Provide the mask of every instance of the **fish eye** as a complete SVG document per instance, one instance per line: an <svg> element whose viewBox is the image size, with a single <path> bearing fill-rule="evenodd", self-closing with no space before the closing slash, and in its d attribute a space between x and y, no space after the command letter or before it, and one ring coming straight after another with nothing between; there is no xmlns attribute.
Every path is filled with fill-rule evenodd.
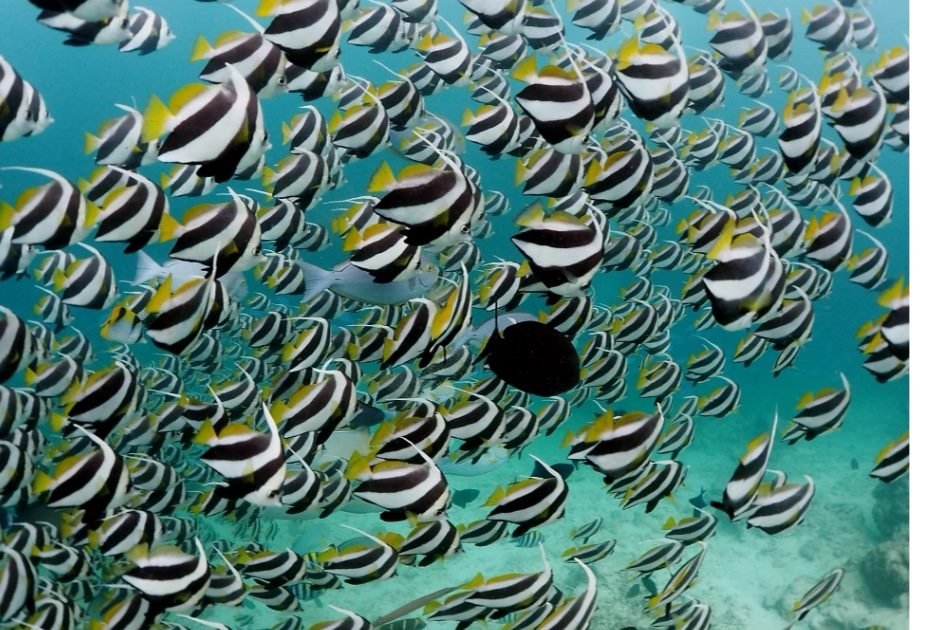
<svg viewBox="0 0 927 630"><path fill-rule="evenodd" d="M464 234L466 234L470 232L471 230L470 226L468 225L463 225L461 228L461 232Z"/></svg>

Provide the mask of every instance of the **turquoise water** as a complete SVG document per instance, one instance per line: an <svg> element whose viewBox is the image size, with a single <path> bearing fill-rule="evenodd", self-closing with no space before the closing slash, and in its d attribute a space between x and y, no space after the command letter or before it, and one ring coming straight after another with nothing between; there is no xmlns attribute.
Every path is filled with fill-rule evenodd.
<svg viewBox="0 0 927 630"><path fill-rule="evenodd" d="M614 553L590 566L598 578L598 594L590 628L647 627L655 617L644 612L647 593L623 567L661 538L665 520L691 515L690 500L704 488L708 499L718 499L748 442L768 429L778 409L780 434L804 393L838 386L842 372L852 387L852 400L840 430L791 445L777 438L768 467L787 472L791 482L812 476L817 492L801 525L772 536L721 515L697 579L685 595L710 606L714 628L781 628L788 624L791 605L832 568L847 570L839 590L826 603L809 613L798 628L907 628L907 475L887 485L868 476L877 452L908 429L908 376L881 385L864 369L855 334L860 325L886 312L876 298L900 276L908 276L908 154L883 146L876 160L894 188L894 215L890 224L872 229L852 210L846 180L835 184L855 227L878 237L889 253L887 280L871 291L850 282L846 268L834 272L832 292L814 302L814 330L791 368L772 378L773 350L747 368L730 360L735 346L747 331L695 330L691 310L672 327L668 354L685 369L686 359L703 346L699 334L722 347L727 359L723 374L741 387L740 407L724 418L695 417L694 439L677 458L687 469L686 482L649 514L640 506L623 510L591 467L581 466L568 478L569 493L563 518L539 527L558 589L568 596L587 589L583 571L560 557L573 529L601 515L604 525L591 541L617 540ZM0 22L0 54L42 94L56 121L40 135L0 144L0 165L50 168L73 182L92 173L93 157L82 152L83 133L120 114L113 103L134 104L142 111L153 94L166 101L176 89L197 79L201 63L188 61L198 34L213 42L223 31L250 29L243 19L220 4L185 0L150 0L144 5L165 17L178 38L148 56L121 53L113 46L67 47L61 34L35 22L36 8L19 0L4 5ZM488 578L513 571L537 572L543 565L538 548L522 548L505 538L483 548L464 543L464 551L426 567L401 565L390 579L322 591L292 612L274 612L250 596L235 607L212 605L194 615L235 628L269 628L296 613L302 627L340 616L326 605L356 612L371 621L437 589L463 584L479 573ZM266 550L308 554L355 537L342 523L373 534L391 531L407 536L411 524L383 522L372 509L353 503L327 518L275 519L255 508L256 521L247 526L233 518L195 516L183 508L160 515L192 518L202 541L227 540L231 549L259 540ZM577 406L552 436L535 437L523 451L482 476L447 476L452 490L478 489L478 500L449 509L448 520L459 526L485 517L491 508L482 506L496 487L532 473L531 454L551 464L568 460L562 437L592 421L601 411L590 401ZM479 173L481 190L503 192L514 211L490 218L494 234L475 240L483 262L524 260L511 241L518 211L539 199L525 196L514 182L515 157L491 161L469 141L459 156ZM907 4L886 0L866 5L880 31L874 50L848 49L864 69L893 47L906 46ZM798 16L811 2L755 0L755 12L791 10L796 35L788 64L817 82L823 71L824 56L807 37ZM417 59L413 52L372 54L343 37L341 61L346 72L380 84L387 78L372 57L399 71ZM344 165L345 186L324 194L323 202L365 195L370 177L385 158L397 169L410 162L393 149ZM280 94L260 103L272 145L266 157L271 166L287 154L278 129L304 105L296 94ZM660 5L677 19L687 54L710 48L706 17L681 4L664 0ZM77 308L73 325L91 338L97 356L84 367L94 371L112 364L111 345L98 334L109 312ZM24 319L34 319L32 307L42 295L31 276L2 280L3 304ZM476 108L466 86L452 86L425 99L427 110L459 126L465 108ZM742 189L722 163L690 172L689 194L704 184L717 202ZM630 270L597 273L589 293L596 303L612 310L622 305L620 290L637 279ZM637 349L627 354L627 396L612 406L615 410L654 412L654 400L638 398L635 386L644 351ZM92 557L91 598L74 602L95 614L106 591L113 558ZM92 235L86 239L103 253L120 281L132 281L136 262L117 244L94 244ZM728 76L724 104L703 114L735 125L740 108L751 104ZM43 181L31 174L0 171L0 200L13 203L23 190ZM31 497L29 504L7 507L14 520L56 520L60 513L42 509L43 497ZM691 201L668 202L669 224L657 227L658 243L677 238L672 228L694 209ZM301 259L326 268L346 258L333 232L324 251L300 253ZM35 457L38 467L51 471L57 443L74 441L56 436L43 416L37 429L49 437L49 445ZM761 98L781 115L788 95L775 82L783 66L769 61L770 92ZM649 279L678 297L688 274L654 268ZM225 183L205 198L171 198L171 215L178 218L195 203L224 201ZM300 299L276 296L247 271L248 293L264 293L293 315ZM706 395L719 381L683 383L673 396L673 412L686 395ZM463 9L457 1L439 0L439 13L463 33ZM160 362L161 353L148 342L131 345L131 351L143 367ZM595 45L612 52L633 32L633 24L625 21L622 30ZM212 384L236 376L235 359L228 356L208 379ZM328 226L335 213L322 203L306 211L307 220ZM362 364L361 392L383 376L376 361ZM204 380L188 373L187 392L208 401ZM536 315L547 308L539 297L530 297L516 310ZM685 131L702 131L705 121L688 113L679 122ZM154 182L171 165L155 163L139 170ZM193 505L203 479L189 479L184 506ZM235 327L222 332L226 342L250 350ZM166 260L170 242L144 248L155 260ZM478 366L453 384L462 387L488 373ZM325 96L313 102L328 120L337 108ZM586 33L568 23L565 34L567 41L582 43ZM243 195L261 182L233 180L227 184ZM333 327L349 326L359 320L350 310L334 319ZM645 125L627 108L620 115L646 136ZM195 461L202 448L184 445L183 460ZM652 576L659 590L672 573L663 569ZM823 135L841 148L841 138L825 123ZM194 552L192 538L164 541ZM777 148L774 135L757 139L757 147ZM162 618L194 629L200 625L168 614ZM456 622L427 620L427 628L452 628ZM237 0L235 5L254 16L255 2ZM473 322L482 324L491 314L474 307ZM546 400L533 395L526 406L537 411ZM23 387L22 369L5 385ZM264 430L260 416L239 419ZM272 371L287 367L276 357L268 362ZM804 221L822 212L801 207ZM478 37L466 35L469 48L476 52ZM581 349L588 333L579 333L573 343ZM867 240L856 237L853 250L859 252ZM471 271L471 286L476 292L479 273ZM568 22L566 6L555 3ZM223 565L210 553L211 567ZM407 616L425 618L420 609Z"/></svg>

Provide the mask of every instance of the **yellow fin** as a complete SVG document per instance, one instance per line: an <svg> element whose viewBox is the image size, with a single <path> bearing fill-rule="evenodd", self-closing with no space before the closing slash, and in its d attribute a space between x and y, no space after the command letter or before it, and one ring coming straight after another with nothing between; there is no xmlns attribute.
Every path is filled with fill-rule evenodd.
<svg viewBox="0 0 927 630"><path fill-rule="evenodd" d="M531 227L543 221L545 215L542 207L540 203L535 203L520 214L515 221L516 225L523 227Z"/></svg>
<svg viewBox="0 0 927 630"><path fill-rule="evenodd" d="M371 473L370 458L355 450L349 460L344 475L345 479L352 480L359 479L363 475Z"/></svg>
<svg viewBox="0 0 927 630"><path fill-rule="evenodd" d="M502 486L498 486L489 497L485 503L484 502L484 507L495 506L504 498L505 494L505 490Z"/></svg>
<svg viewBox="0 0 927 630"><path fill-rule="evenodd" d="M84 132L84 153L88 155L90 154L98 148L101 142L101 139L88 132Z"/></svg>
<svg viewBox="0 0 927 630"><path fill-rule="evenodd" d="M159 241L163 242L174 239L178 237L184 226L176 220L176 219L165 212L162 216L159 225Z"/></svg>
<svg viewBox="0 0 927 630"><path fill-rule="evenodd" d="M151 100L143 115L142 141L147 143L152 141L161 136L166 132L173 116L172 112L167 105L156 96L152 96Z"/></svg>
<svg viewBox="0 0 927 630"><path fill-rule="evenodd" d="M61 432L67 422L68 418L65 414L55 412L50 415L49 421L51 428L56 432Z"/></svg>
<svg viewBox="0 0 927 630"><path fill-rule="evenodd" d="M55 479L43 471L39 470L34 474L32 482L32 490L33 494L40 494L47 491L53 487L55 483Z"/></svg>
<svg viewBox="0 0 927 630"><path fill-rule="evenodd" d="M161 283L158 287L155 292L149 300L145 307L145 312L152 314L160 312L171 296L172 275L168 275Z"/></svg>
<svg viewBox="0 0 927 630"><path fill-rule="evenodd" d="M255 10L255 15L258 17L267 17L275 15L281 5L281 0L260 0Z"/></svg>
<svg viewBox="0 0 927 630"><path fill-rule="evenodd" d="M191 56L190 61L200 61L210 56L213 51L209 41L201 34L197 36Z"/></svg>
<svg viewBox="0 0 927 630"><path fill-rule="evenodd" d="M396 179L388 163L383 161L371 178L368 188L369 192L377 193L390 190L397 184Z"/></svg>
<svg viewBox="0 0 927 630"><path fill-rule="evenodd" d="M887 308L891 308L895 302L899 300L905 293L904 286L904 278L900 277L896 283L879 295L877 301L880 306Z"/></svg>
<svg viewBox="0 0 927 630"><path fill-rule="evenodd" d="M809 405L813 401L815 397L813 392L809 391L802 395L802 396L797 404L797 408L801 409Z"/></svg>
<svg viewBox="0 0 927 630"><path fill-rule="evenodd" d="M706 255L709 260L717 260L723 252L730 248L733 238L736 222L729 219L725 224L721 232Z"/></svg>
<svg viewBox="0 0 927 630"><path fill-rule="evenodd" d="M136 564L141 560L147 558L149 553L149 548L146 543L142 543L137 545L125 553L127 559Z"/></svg>
<svg viewBox="0 0 927 630"><path fill-rule="evenodd" d="M535 55L531 55L518 62L509 72L509 76L519 81L528 82L537 77L537 59Z"/></svg>
<svg viewBox="0 0 927 630"><path fill-rule="evenodd" d="M192 83L182 87L174 93L170 100L169 105L170 110L174 112L179 112L185 106L204 92L210 88L204 84L198 83Z"/></svg>
<svg viewBox="0 0 927 630"><path fill-rule="evenodd" d="M213 426L208 420L204 420L192 440L193 443L198 444L209 444L216 441L218 437Z"/></svg>
<svg viewBox="0 0 927 630"><path fill-rule="evenodd" d="M640 43L638 39L634 38L630 38L623 43L617 54L618 66L619 70L625 69L632 65L632 59L640 50Z"/></svg>
<svg viewBox="0 0 927 630"><path fill-rule="evenodd" d="M470 590L478 587L486 583L485 577L481 573L477 573L472 579L460 585L459 585L458 589L465 590Z"/></svg>

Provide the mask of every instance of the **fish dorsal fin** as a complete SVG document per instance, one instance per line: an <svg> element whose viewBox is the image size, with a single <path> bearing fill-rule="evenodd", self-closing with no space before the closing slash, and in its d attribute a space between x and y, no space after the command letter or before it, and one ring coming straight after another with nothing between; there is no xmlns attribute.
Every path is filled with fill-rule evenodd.
<svg viewBox="0 0 927 630"><path fill-rule="evenodd" d="M509 75L516 80L524 82L528 82L534 79L538 76L537 65L537 59L536 55L530 55L519 62L510 70Z"/></svg>
<svg viewBox="0 0 927 630"><path fill-rule="evenodd" d="M631 66L635 55L639 54L642 50L640 40L636 38L630 38L624 42L617 53L618 69L623 70Z"/></svg>
<svg viewBox="0 0 927 630"><path fill-rule="evenodd" d="M815 395L813 391L809 391L802 395L797 405L797 408L802 409L810 404L814 401Z"/></svg>
<svg viewBox="0 0 927 630"><path fill-rule="evenodd" d="M368 188L369 192L382 192L391 190L396 185L397 181L388 163L384 160L371 178Z"/></svg>
<svg viewBox="0 0 927 630"><path fill-rule="evenodd" d="M218 438L213 426L207 419L201 423L200 427L192 440L194 444L210 444L215 442Z"/></svg>
<svg viewBox="0 0 927 630"><path fill-rule="evenodd" d="M168 104L169 109L175 113L180 112L182 108L186 106L209 89L208 85L200 83L191 83L179 89L171 98Z"/></svg>
<svg viewBox="0 0 927 630"><path fill-rule="evenodd" d="M521 227L534 227L543 222L545 218L543 208L540 203L535 203L530 206L516 218L515 223Z"/></svg>
<svg viewBox="0 0 927 630"><path fill-rule="evenodd" d="M428 175L435 175L440 172L426 164L417 163L404 167L400 172L400 179L418 177Z"/></svg>
<svg viewBox="0 0 927 630"><path fill-rule="evenodd" d="M745 454L750 453L769 439L769 434L763 433L753 438L747 445L745 450Z"/></svg>

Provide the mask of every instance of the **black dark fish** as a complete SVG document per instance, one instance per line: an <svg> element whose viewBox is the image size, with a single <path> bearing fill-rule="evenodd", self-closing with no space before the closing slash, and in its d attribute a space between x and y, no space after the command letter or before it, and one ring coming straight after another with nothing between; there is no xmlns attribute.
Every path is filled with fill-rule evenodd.
<svg viewBox="0 0 927 630"><path fill-rule="evenodd" d="M479 491L475 489L462 489L460 490L454 490L452 497L452 505L464 508L479 496Z"/></svg>
<svg viewBox="0 0 927 630"><path fill-rule="evenodd" d="M572 389L579 381L580 375L578 354L567 336L548 325L537 321L524 321L508 326L502 331L493 331L483 352L487 367L509 385L527 393L542 396L554 396Z"/></svg>
<svg viewBox="0 0 927 630"><path fill-rule="evenodd" d="M549 466L553 469L566 481L578 466L576 462L567 463L565 462L560 462ZM535 462L534 468L531 476L536 477L542 477L549 476L544 466L537 462Z"/></svg>
<svg viewBox="0 0 927 630"><path fill-rule="evenodd" d="M656 594L660 591L649 574L643 577L641 581L646 590L653 596L658 595Z"/></svg>
<svg viewBox="0 0 927 630"><path fill-rule="evenodd" d="M858 470L859 468L859 463L858 461L855 457L851 459L851 461L850 466L852 470Z"/></svg>
<svg viewBox="0 0 927 630"><path fill-rule="evenodd" d="M706 490L704 487L700 487L700 493L695 497L689 499L689 503L696 508L701 509L705 508L707 504L705 497Z"/></svg>
<svg viewBox="0 0 927 630"><path fill-rule="evenodd" d="M358 401L356 414L350 421L349 426L354 429L361 428L369 428L377 425L386 419L385 413L380 409L371 405Z"/></svg>

